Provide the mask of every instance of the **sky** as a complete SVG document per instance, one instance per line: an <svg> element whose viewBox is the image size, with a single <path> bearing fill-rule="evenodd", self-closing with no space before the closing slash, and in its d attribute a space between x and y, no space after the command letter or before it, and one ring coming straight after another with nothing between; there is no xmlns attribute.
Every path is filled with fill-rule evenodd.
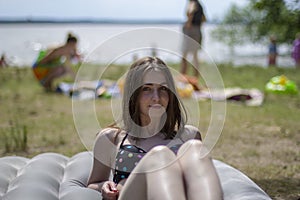
<svg viewBox="0 0 300 200"><path fill-rule="evenodd" d="M106 19L129 20L157 20L166 19L183 21L185 18L185 14L184 10L187 2L187 0L0 0L0 18L36 18L34 17L43 18L66 19ZM221 18L233 2L237 5L246 5L248 0L200 0L200 1L204 8L208 20L219 18Z"/></svg>

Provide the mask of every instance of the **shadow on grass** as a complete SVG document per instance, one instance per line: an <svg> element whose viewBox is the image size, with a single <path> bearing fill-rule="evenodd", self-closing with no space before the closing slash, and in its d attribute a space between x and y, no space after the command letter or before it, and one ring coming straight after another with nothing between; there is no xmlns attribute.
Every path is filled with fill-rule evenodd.
<svg viewBox="0 0 300 200"><path fill-rule="evenodd" d="M260 180L254 179L252 180L259 185L272 199L277 200L288 200L286 199L293 200L300 200L300 189L299 191L300 185L300 179L298 178L281 178L279 179L264 179Z"/></svg>

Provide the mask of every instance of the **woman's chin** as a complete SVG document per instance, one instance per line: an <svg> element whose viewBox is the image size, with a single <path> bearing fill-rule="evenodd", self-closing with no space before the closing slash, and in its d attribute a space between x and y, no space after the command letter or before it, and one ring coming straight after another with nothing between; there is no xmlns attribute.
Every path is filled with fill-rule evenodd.
<svg viewBox="0 0 300 200"><path fill-rule="evenodd" d="M166 112L165 108L161 106L153 106L149 108L149 115L151 119L154 118L161 118Z"/></svg>

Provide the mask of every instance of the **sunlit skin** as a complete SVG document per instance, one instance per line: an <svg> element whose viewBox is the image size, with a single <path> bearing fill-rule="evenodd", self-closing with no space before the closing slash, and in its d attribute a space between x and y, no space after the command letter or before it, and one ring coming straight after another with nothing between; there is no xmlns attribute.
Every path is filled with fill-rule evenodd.
<svg viewBox="0 0 300 200"><path fill-rule="evenodd" d="M151 117L156 115L156 116L160 117L166 110L169 102L169 97L166 79L163 74L160 70L153 70L146 73L143 80L143 85L141 91L139 95L139 103L141 114L141 116L140 114L142 126L148 125L151 121L150 115L149 112L153 113L152 114Z"/></svg>

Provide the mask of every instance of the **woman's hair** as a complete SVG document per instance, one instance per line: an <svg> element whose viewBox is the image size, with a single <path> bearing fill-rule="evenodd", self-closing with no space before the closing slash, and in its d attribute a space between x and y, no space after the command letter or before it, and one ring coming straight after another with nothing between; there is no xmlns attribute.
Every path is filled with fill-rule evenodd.
<svg viewBox="0 0 300 200"><path fill-rule="evenodd" d="M73 42L76 43L77 42L77 38L71 33L68 33L67 41L65 42L69 43Z"/></svg>
<svg viewBox="0 0 300 200"><path fill-rule="evenodd" d="M140 110L138 100L141 89L143 85L143 78L146 73L152 70L159 70L162 72L166 79L169 97L169 102L166 110L167 116L165 122L162 126L161 132L164 134L166 139L173 139L177 133L181 133L183 129L186 122L186 113L184 108L178 97L176 90L174 81L171 73L167 65L160 59L156 57L145 57L136 61L132 64L128 73L127 74L124 85L123 100L122 106L123 110L122 116L124 124L124 128L126 132L130 131L133 137L139 135L133 131L139 131L135 128L141 126L140 114Z"/></svg>

